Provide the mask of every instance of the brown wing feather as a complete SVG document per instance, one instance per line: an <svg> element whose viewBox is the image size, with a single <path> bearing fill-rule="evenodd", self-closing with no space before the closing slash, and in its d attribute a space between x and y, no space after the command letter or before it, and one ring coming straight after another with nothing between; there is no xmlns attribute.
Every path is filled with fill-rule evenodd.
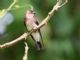
<svg viewBox="0 0 80 60"><path fill-rule="evenodd" d="M26 26L26 18L24 18L24 26Z"/></svg>
<svg viewBox="0 0 80 60"><path fill-rule="evenodd" d="M40 29L38 29L38 31L40 34L42 44L43 46L43 40ZM39 25L38 19L36 17L36 24Z"/></svg>

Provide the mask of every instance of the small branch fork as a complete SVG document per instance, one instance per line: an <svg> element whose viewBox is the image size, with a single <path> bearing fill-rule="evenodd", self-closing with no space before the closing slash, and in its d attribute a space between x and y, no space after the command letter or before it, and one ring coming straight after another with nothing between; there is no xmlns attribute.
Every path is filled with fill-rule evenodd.
<svg viewBox="0 0 80 60"><path fill-rule="evenodd" d="M2 49L12 46L17 43L21 41L26 38L27 39L30 35L31 34L36 31L42 27L47 24L51 17L54 16L55 12L57 11L69 1L67 0L65 0L63 4L62 0L57 0L57 3L54 5L52 10L48 13L47 17L43 19L43 21L39 24L37 28L34 28L29 32L24 33L19 37L14 40L13 40L10 42L5 43L1 45L0 44L0 49ZM25 43L25 53L23 57L23 60L27 60L27 56L26 58L28 51L28 47L26 41ZM14 0L14 3L7 9L10 10L12 6L16 3L16 0Z"/></svg>
<svg viewBox="0 0 80 60"><path fill-rule="evenodd" d="M8 7L10 8L7 8L7 11L10 11L15 4L16 4L17 0L12 1L14 2Z"/></svg>
<svg viewBox="0 0 80 60"><path fill-rule="evenodd" d="M2 9L0 13L0 17L4 17L5 14L12 9L12 8L17 2L17 0L13 0L13 1L10 6L6 9Z"/></svg>

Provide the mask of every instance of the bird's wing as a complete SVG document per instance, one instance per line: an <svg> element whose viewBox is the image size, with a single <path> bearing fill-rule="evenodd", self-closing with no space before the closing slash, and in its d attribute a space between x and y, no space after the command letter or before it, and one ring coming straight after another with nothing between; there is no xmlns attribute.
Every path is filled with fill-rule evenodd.
<svg viewBox="0 0 80 60"><path fill-rule="evenodd" d="M38 31L40 34L42 44L43 44L43 40L42 35L40 29L38 29ZM35 17L36 21L35 23L38 25L39 25L38 19Z"/></svg>
<svg viewBox="0 0 80 60"><path fill-rule="evenodd" d="M24 18L24 26L26 26L26 18Z"/></svg>

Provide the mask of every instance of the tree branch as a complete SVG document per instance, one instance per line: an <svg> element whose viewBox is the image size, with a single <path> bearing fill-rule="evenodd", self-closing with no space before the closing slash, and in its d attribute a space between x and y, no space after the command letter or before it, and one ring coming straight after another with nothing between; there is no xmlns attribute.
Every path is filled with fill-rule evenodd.
<svg viewBox="0 0 80 60"><path fill-rule="evenodd" d="M42 27L47 24L51 17L54 15L55 11L57 11L64 5L68 2L68 0L64 0L66 1L62 4L62 0L57 0L57 2L51 11L50 11L45 19L43 19L43 21L39 24L37 28L33 28L31 31L23 34L21 36L10 42L2 44L1 46L0 44L0 49L2 49L13 45L19 42L20 41L21 41L26 38L27 39L29 35L30 37L30 33L31 34Z"/></svg>
<svg viewBox="0 0 80 60"><path fill-rule="evenodd" d="M0 17L4 17L5 14L12 9L12 7L16 4L17 0L13 0L12 4L6 9L1 10L0 15Z"/></svg>
<svg viewBox="0 0 80 60"><path fill-rule="evenodd" d="M27 60L28 59L27 55L28 57L28 50L29 48L26 42L24 42L25 44L25 52L23 58L23 60Z"/></svg>
<svg viewBox="0 0 80 60"><path fill-rule="evenodd" d="M16 4L17 0L14 0L12 4L5 10L10 11L15 4Z"/></svg>

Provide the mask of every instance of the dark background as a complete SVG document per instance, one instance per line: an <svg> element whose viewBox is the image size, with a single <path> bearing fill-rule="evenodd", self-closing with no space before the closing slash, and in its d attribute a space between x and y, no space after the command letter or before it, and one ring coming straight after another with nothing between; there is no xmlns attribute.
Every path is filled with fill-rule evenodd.
<svg viewBox="0 0 80 60"><path fill-rule="evenodd" d="M42 34L44 42L45 50L46 51L40 52L36 51L35 44L34 46L35 42L29 37L27 41L29 48L28 56L28 60L80 60L80 0L69 0L67 4L58 10L55 14L50 20L47 25L42 28L41 29ZM29 5L32 5L33 6L36 13L36 15L38 18L40 22L46 17L48 13L56 3L56 0L18 0L18 1L14 7L13 7L9 13L13 16L13 20L14 19L12 23L7 25L5 29L5 32L1 34L0 35L0 44L4 44L6 42L12 41L14 39L18 37L24 33L26 30L27 32L26 26L25 28L23 21L24 23L24 17L27 10L30 9ZM15 45L5 49L1 50L0 51L0 60L22 60L22 58L24 54L24 41L22 41L20 42ZM0 0L0 10L8 8L9 6L13 1L14 0ZM20 7L21 8L15 8L16 5ZM0 21L2 20L4 19L0 19ZM0 29L2 29L1 26Z"/></svg>

